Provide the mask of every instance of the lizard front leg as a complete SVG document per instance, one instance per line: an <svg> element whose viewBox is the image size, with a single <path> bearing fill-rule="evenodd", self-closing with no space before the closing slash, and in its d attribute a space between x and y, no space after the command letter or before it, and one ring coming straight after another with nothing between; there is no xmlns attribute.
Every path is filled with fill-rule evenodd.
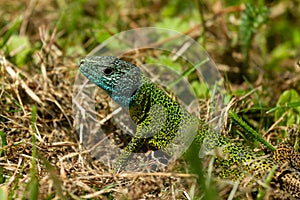
<svg viewBox="0 0 300 200"><path fill-rule="evenodd" d="M124 169L129 158L133 152L137 152L145 143L145 139L149 137L152 137L163 129L165 125L167 117L167 113L165 108L160 105L154 104L150 109L145 119L137 125L136 132L131 141L123 150L117 160L114 166L114 171L118 173Z"/></svg>

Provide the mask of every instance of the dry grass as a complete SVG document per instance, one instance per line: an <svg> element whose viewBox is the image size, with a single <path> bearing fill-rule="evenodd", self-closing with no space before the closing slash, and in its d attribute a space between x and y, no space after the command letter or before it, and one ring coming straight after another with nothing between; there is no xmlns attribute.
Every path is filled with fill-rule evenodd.
<svg viewBox="0 0 300 200"><path fill-rule="evenodd" d="M77 65L73 62L63 63L60 53L55 47L51 46L51 40L45 42L42 50L36 53L33 70L42 73L29 73L15 66L1 54L0 79L1 84L0 95L1 99L0 126L6 135L6 144L1 150L5 152L0 164L4 170L5 178L9 180L4 185L12 194L13 199L19 199L28 196L28 184L31 178L29 171L32 167L32 159L36 160L37 175L39 182L39 199L44 199L52 196L56 199L70 198L75 199L110 199L110 196L119 199L127 198L132 199L149 198L172 199L185 199L184 194L189 187L186 182L191 182L195 185L194 175L175 173L132 173L115 175L100 162L91 158L88 152L79 144L76 133L73 127L72 98L74 75ZM31 128L32 105L36 105L38 109L36 122L34 122L34 129ZM36 138L37 157L32 158L32 138L34 134ZM43 38L51 38L44 35Z"/></svg>

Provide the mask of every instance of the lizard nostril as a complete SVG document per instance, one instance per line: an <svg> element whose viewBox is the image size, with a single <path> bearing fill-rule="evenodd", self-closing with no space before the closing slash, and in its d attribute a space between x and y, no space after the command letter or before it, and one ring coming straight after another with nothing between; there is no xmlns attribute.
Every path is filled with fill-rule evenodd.
<svg viewBox="0 0 300 200"><path fill-rule="evenodd" d="M83 65L84 64L84 60L81 60L79 64L79 66Z"/></svg>

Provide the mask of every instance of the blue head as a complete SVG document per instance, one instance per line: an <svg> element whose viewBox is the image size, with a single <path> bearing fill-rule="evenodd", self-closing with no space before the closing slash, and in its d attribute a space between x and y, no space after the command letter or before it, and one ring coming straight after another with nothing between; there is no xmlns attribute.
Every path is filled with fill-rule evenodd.
<svg viewBox="0 0 300 200"><path fill-rule="evenodd" d="M89 56L91 57L86 57L80 60L79 65L79 69L83 75L87 77L91 81L104 90L110 95L112 99L122 106L125 107L129 107L132 103L135 94L139 88L141 84L141 72L139 68L133 64L119 59L115 57L109 56Z"/></svg>

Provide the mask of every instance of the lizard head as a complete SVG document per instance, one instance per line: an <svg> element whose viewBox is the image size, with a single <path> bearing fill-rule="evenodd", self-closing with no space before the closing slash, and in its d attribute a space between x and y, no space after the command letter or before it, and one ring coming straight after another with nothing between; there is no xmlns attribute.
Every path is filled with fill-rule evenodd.
<svg viewBox="0 0 300 200"><path fill-rule="evenodd" d="M119 59L115 57L111 56L90 56L84 58L80 60L79 65L79 69L83 75L87 77L91 81L98 86L108 93L117 103L123 106L128 107L133 99L135 93L139 87L141 83L141 72L139 68L133 64Z"/></svg>

